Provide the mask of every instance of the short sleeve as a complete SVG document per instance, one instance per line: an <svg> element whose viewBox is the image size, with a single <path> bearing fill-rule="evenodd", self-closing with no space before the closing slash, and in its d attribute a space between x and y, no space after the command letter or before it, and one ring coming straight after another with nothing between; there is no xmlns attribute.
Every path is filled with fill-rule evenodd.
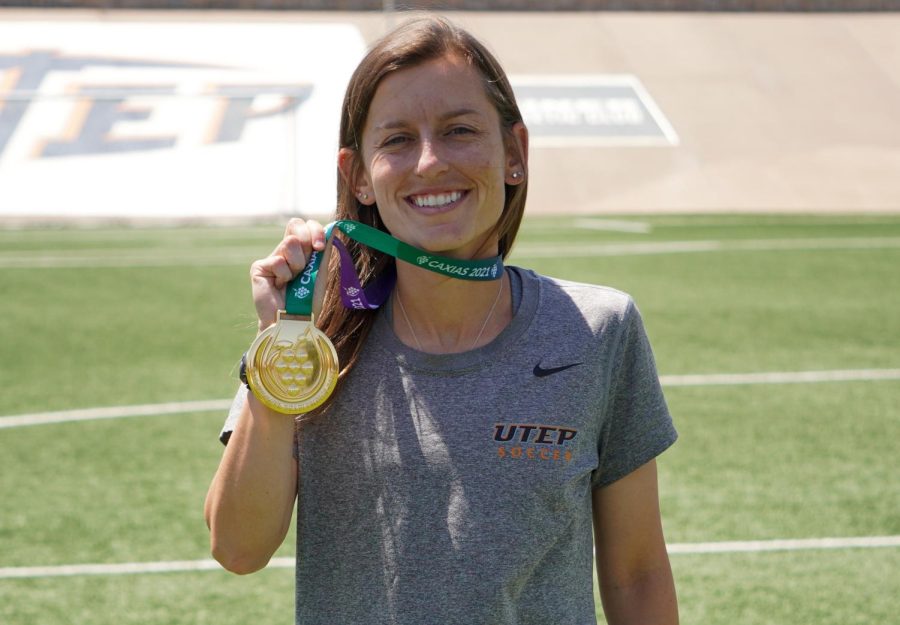
<svg viewBox="0 0 900 625"><path fill-rule="evenodd" d="M603 487L622 478L659 455L676 441L677 435L661 387L652 350L639 311L630 299L623 315L617 338L616 356L612 359L608 394L598 441L599 466L592 476L592 488Z"/></svg>

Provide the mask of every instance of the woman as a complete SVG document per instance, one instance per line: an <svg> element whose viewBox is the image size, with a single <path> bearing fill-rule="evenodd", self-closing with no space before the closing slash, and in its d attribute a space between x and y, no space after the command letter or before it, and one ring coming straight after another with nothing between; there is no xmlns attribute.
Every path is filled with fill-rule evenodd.
<svg viewBox="0 0 900 625"><path fill-rule="evenodd" d="M595 621L592 588L592 529L604 609L609 623L676 624L678 607L661 528L654 458L676 440L640 317L629 297L613 289L565 282L509 266L496 280L469 281L438 274L347 241L363 284L395 269L397 283L380 311L345 309L337 298L339 274L332 270L319 325L334 341L343 367L337 391L325 405L295 420L266 408L252 393L240 392L236 404L240 415L206 500L213 555L230 571L247 573L263 568L284 538L297 500L297 624L491 623L582 624ZM337 217L372 225L429 254L459 259L482 259L508 255L525 210L528 136L506 76L493 57L470 34L437 17L409 21L376 44L353 75L343 105ZM284 288L326 244L322 224L293 219L272 255L251 267L252 288L261 330L272 324L284 303Z"/></svg>

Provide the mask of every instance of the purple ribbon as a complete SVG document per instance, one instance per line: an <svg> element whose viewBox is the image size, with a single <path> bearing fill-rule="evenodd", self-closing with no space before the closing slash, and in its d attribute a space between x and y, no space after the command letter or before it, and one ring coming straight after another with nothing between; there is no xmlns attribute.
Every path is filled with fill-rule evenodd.
<svg viewBox="0 0 900 625"><path fill-rule="evenodd" d="M332 240L334 246L340 254L340 268L341 272L340 289L340 294L343 305L347 308L361 310L379 308L389 297L396 281L396 272L394 268L384 272L364 288L360 283L352 257L343 242L335 236Z"/></svg>

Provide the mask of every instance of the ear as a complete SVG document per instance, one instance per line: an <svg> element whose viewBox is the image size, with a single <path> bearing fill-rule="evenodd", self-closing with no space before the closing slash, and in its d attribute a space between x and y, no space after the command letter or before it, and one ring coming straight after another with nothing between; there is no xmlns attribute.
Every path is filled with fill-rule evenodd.
<svg viewBox="0 0 900 625"><path fill-rule="evenodd" d="M505 180L506 184L513 185L521 184L525 179L527 174L528 148L528 131L523 122L518 122L506 133L505 144L506 149Z"/></svg>
<svg viewBox="0 0 900 625"><path fill-rule="evenodd" d="M370 206L375 204L375 198L371 183L362 163L358 162L359 154L355 151L349 148L341 148L338 155L338 166L340 174L346 183L352 190L357 200L362 204Z"/></svg>

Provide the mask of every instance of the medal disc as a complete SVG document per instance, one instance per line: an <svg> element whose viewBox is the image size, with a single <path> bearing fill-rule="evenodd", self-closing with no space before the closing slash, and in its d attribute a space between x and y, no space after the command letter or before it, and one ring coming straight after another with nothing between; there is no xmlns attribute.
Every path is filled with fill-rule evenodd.
<svg viewBox="0 0 900 625"><path fill-rule="evenodd" d="M270 409L286 414L298 414L308 412L322 404L334 390L338 377L338 359L336 351L330 340L324 333L317 329L312 321L282 318L280 311L277 322L258 335L247 353L247 380L255 396Z"/></svg>

